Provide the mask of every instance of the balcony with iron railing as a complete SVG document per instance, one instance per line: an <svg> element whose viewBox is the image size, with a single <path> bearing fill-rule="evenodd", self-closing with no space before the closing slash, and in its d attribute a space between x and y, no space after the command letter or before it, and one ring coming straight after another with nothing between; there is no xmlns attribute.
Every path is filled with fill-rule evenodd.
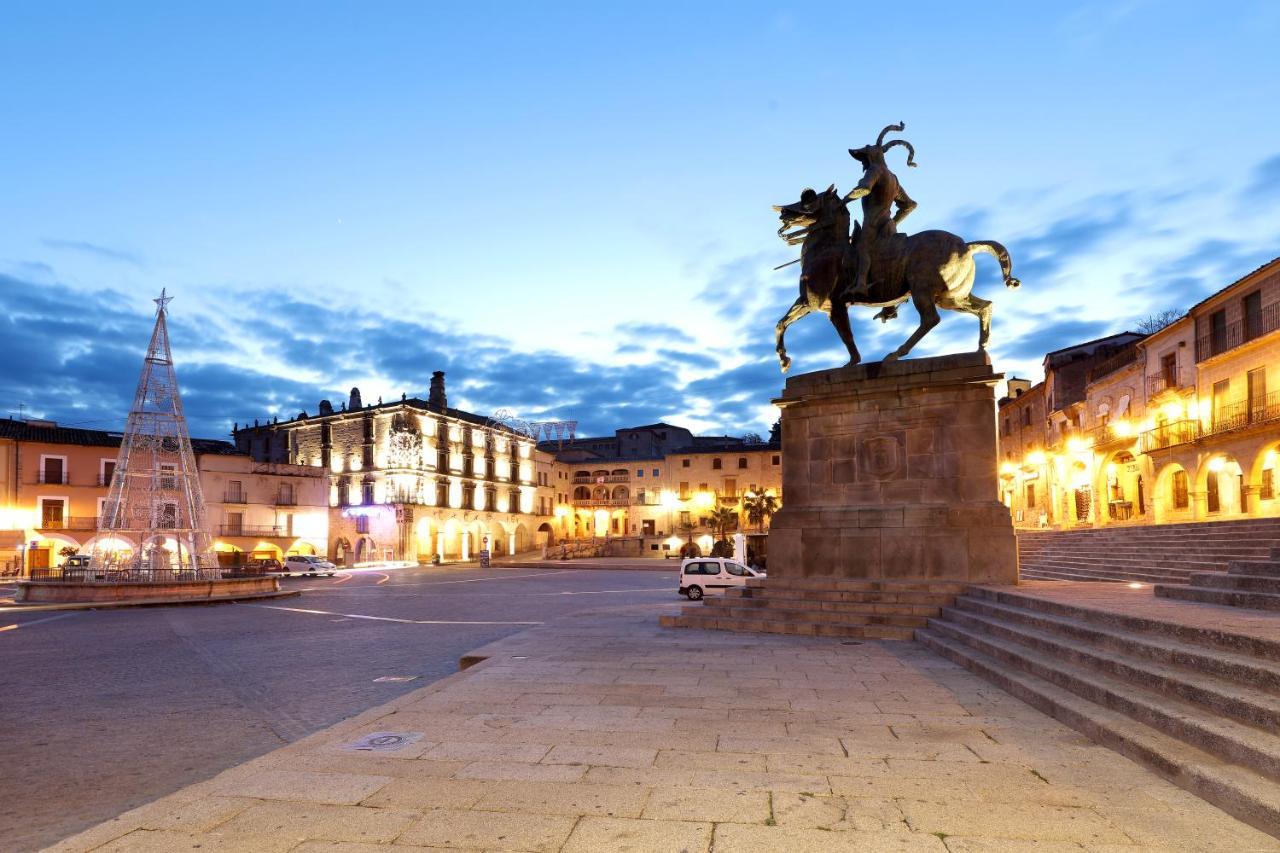
<svg viewBox="0 0 1280 853"><path fill-rule="evenodd" d="M1158 426L1141 434L1140 442L1141 452L1149 453L1189 443L1198 439L1201 434L1201 426L1198 420L1185 419Z"/></svg>
<svg viewBox="0 0 1280 853"><path fill-rule="evenodd" d="M68 516L60 518L42 518L38 529L47 530L97 530L99 520L97 516L89 517Z"/></svg>
<svg viewBox="0 0 1280 853"><path fill-rule="evenodd" d="M1118 371L1145 358L1145 353L1138 350L1137 345L1133 344L1102 361L1089 370L1087 380L1089 382L1093 382Z"/></svg>
<svg viewBox="0 0 1280 853"><path fill-rule="evenodd" d="M297 506L298 502L295 495L278 494L274 502L276 506L292 507Z"/></svg>
<svg viewBox="0 0 1280 853"><path fill-rule="evenodd" d="M223 496L223 503L232 504L244 504L248 503L247 494L243 491L226 491Z"/></svg>
<svg viewBox="0 0 1280 853"><path fill-rule="evenodd" d="M288 536L283 527L279 526L274 526L239 524L223 524L219 526L220 535L231 536L266 537L284 537Z"/></svg>
<svg viewBox="0 0 1280 853"><path fill-rule="evenodd" d="M575 474L572 481L575 484L592 484L597 482L608 483L628 483L630 480L630 474L588 475Z"/></svg>
<svg viewBox="0 0 1280 853"><path fill-rule="evenodd" d="M1098 447L1118 443L1131 442L1137 439L1133 428L1130 424L1123 422L1110 422L1095 427L1090 433L1094 446Z"/></svg>
<svg viewBox="0 0 1280 853"><path fill-rule="evenodd" d="M1196 353L1197 362L1211 358L1236 348L1270 333L1280 330L1280 302L1275 302L1263 308L1256 314L1217 328L1210 328L1207 333L1197 338Z"/></svg>
<svg viewBox="0 0 1280 853"><path fill-rule="evenodd" d="M53 472L40 471L37 476L36 484L65 485L70 485L69 473L64 471L59 473Z"/></svg>
<svg viewBox="0 0 1280 853"><path fill-rule="evenodd" d="M1146 379L1147 397L1151 399L1166 391L1176 390L1184 388L1192 387L1192 382L1188 376L1191 371L1177 369L1173 370L1164 370L1155 374L1149 374Z"/></svg>
<svg viewBox="0 0 1280 853"><path fill-rule="evenodd" d="M1203 435L1215 435L1270 423L1280 420L1280 390L1251 400L1245 400L1219 407L1214 411L1211 424L1203 430Z"/></svg>
<svg viewBox="0 0 1280 853"><path fill-rule="evenodd" d="M617 507L625 507L631 504L630 498L601 498L597 499L578 499L573 501L574 505L580 507L594 508Z"/></svg>

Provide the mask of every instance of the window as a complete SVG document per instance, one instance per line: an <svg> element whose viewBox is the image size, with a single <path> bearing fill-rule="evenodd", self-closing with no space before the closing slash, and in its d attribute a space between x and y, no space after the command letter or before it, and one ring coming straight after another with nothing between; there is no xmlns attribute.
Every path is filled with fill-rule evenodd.
<svg viewBox="0 0 1280 853"><path fill-rule="evenodd" d="M1026 508L1031 509L1035 508L1035 483L1027 483L1025 487L1025 502Z"/></svg>
<svg viewBox="0 0 1280 853"><path fill-rule="evenodd" d="M60 499L41 499L42 528L61 529L65 523L65 502Z"/></svg>
<svg viewBox="0 0 1280 853"><path fill-rule="evenodd" d="M726 477L724 480L724 485L723 496L728 497L736 497L737 493L737 482L736 478L730 478Z"/></svg>
<svg viewBox="0 0 1280 853"><path fill-rule="evenodd" d="M654 520L650 519L642 520L642 533L646 536L652 536L656 535L656 524Z"/></svg>
<svg viewBox="0 0 1280 853"><path fill-rule="evenodd" d="M690 497L689 482L681 482L679 485L679 496L681 500L686 500Z"/></svg>
<svg viewBox="0 0 1280 853"><path fill-rule="evenodd" d="M242 481L236 480L228 480L226 502L237 503L243 502L244 498Z"/></svg>
<svg viewBox="0 0 1280 853"><path fill-rule="evenodd" d="M739 576L743 576L747 575L747 571L745 567L735 562L726 562L724 565L726 570L730 575Z"/></svg>
<svg viewBox="0 0 1280 853"><path fill-rule="evenodd" d="M687 458L681 460L682 467L686 468L690 467L691 460Z"/></svg>
<svg viewBox="0 0 1280 853"><path fill-rule="evenodd" d="M1173 473L1172 480L1173 503L1175 508L1180 509L1185 509L1189 507L1188 486L1188 480L1186 470L1178 470Z"/></svg>
<svg viewBox="0 0 1280 853"><path fill-rule="evenodd" d="M1266 420L1266 384L1265 367L1260 367L1247 372L1247 395L1248 417L1251 423Z"/></svg>
<svg viewBox="0 0 1280 853"><path fill-rule="evenodd" d="M748 460L744 457L740 457L738 460L738 469L746 469L748 466Z"/></svg>
<svg viewBox="0 0 1280 853"><path fill-rule="evenodd" d="M643 478L644 476L644 469L636 469L636 477L639 478Z"/></svg>
<svg viewBox="0 0 1280 853"><path fill-rule="evenodd" d="M656 478L660 476L660 469L656 468L655 468L653 469L652 470L652 475L655 479Z"/></svg>
<svg viewBox="0 0 1280 853"><path fill-rule="evenodd" d="M1007 416L1003 422L1003 429L1002 434L1006 436L1010 434L1011 430L1010 420Z"/></svg>
<svg viewBox="0 0 1280 853"><path fill-rule="evenodd" d="M775 466L780 465L780 454L773 454L771 460L771 464Z"/></svg>
<svg viewBox="0 0 1280 853"><path fill-rule="evenodd" d="M158 510L157 527L164 529L172 529L178 527L178 507L176 503L169 502L159 505Z"/></svg>
<svg viewBox="0 0 1280 853"><path fill-rule="evenodd" d="M712 466L713 470L720 470L722 467L722 460L719 458L713 458L712 462Z"/></svg>
<svg viewBox="0 0 1280 853"><path fill-rule="evenodd" d="M172 464L160 464L161 482L161 488L166 489L172 489L176 488L176 466Z"/></svg>
<svg viewBox="0 0 1280 853"><path fill-rule="evenodd" d="M47 484L64 484L68 482L66 475L66 458L59 456L44 456L41 460L41 469L39 482Z"/></svg>
<svg viewBox="0 0 1280 853"><path fill-rule="evenodd" d="M369 518L365 515L360 515L355 518L356 533L361 534L369 534Z"/></svg>
<svg viewBox="0 0 1280 853"><path fill-rule="evenodd" d="M1218 310L1209 316L1209 331L1210 345L1208 353L1204 353L1202 357L1215 355L1227 349L1227 327L1225 310Z"/></svg>
<svg viewBox="0 0 1280 853"><path fill-rule="evenodd" d="M698 490L701 492L705 492L709 490L708 484L705 481L699 484Z"/></svg>
<svg viewBox="0 0 1280 853"><path fill-rule="evenodd" d="M1244 325L1244 332L1243 339L1247 341L1252 340L1262 334L1263 328L1262 319L1261 290L1257 290L1242 298L1242 309Z"/></svg>
<svg viewBox="0 0 1280 853"><path fill-rule="evenodd" d="M228 512L225 514L226 522L226 533L230 535L236 535L243 531L243 512Z"/></svg>
<svg viewBox="0 0 1280 853"><path fill-rule="evenodd" d="M1023 426L1031 426L1031 411L1029 407L1022 410L1022 422Z"/></svg>
<svg viewBox="0 0 1280 853"><path fill-rule="evenodd" d="M1178 386L1177 377L1177 356L1176 352L1171 352L1162 356L1161 363L1161 375L1165 388L1175 388Z"/></svg>
<svg viewBox="0 0 1280 853"><path fill-rule="evenodd" d="M285 515L285 535L290 537L294 536L294 513L289 513Z"/></svg>
<svg viewBox="0 0 1280 853"><path fill-rule="evenodd" d="M293 483L283 483L280 486L279 499L280 505L290 506L295 504L294 487Z"/></svg>
<svg viewBox="0 0 1280 853"><path fill-rule="evenodd" d="M102 463L100 483L101 486L110 486L112 481L116 464L116 460L103 460Z"/></svg>
<svg viewBox="0 0 1280 853"><path fill-rule="evenodd" d="M1228 399L1230 391L1230 379L1228 378L1214 383L1212 393L1213 423L1216 428L1224 424L1228 416Z"/></svg>
<svg viewBox="0 0 1280 853"><path fill-rule="evenodd" d="M362 486L362 503L365 505L372 505L374 502L374 484L370 483L364 483Z"/></svg>
<svg viewBox="0 0 1280 853"><path fill-rule="evenodd" d="M1275 496L1275 473L1274 468L1267 468L1262 471L1262 479L1260 491L1260 499L1265 500L1272 500Z"/></svg>
<svg viewBox="0 0 1280 853"><path fill-rule="evenodd" d="M636 496L636 503L639 505L644 505L646 502L646 490L642 488L637 489Z"/></svg>

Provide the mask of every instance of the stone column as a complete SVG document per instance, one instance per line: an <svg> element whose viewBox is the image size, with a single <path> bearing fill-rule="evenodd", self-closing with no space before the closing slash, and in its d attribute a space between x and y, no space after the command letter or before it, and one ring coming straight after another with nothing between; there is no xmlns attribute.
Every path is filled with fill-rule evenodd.
<svg viewBox="0 0 1280 853"><path fill-rule="evenodd" d="M999 500L995 387L1001 376L993 371L985 354L976 353L887 363L871 363L792 377L777 403L782 409L784 505L771 522L769 571L772 578L824 577L852 579L1014 583L1017 579L1016 543L1010 512Z"/></svg>

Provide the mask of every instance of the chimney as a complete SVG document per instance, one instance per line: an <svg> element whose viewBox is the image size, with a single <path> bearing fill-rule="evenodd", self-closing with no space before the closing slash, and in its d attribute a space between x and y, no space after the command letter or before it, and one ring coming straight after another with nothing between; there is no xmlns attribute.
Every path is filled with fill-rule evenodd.
<svg viewBox="0 0 1280 853"><path fill-rule="evenodd" d="M443 412L447 407L447 399L445 389L444 371L435 371L432 375L429 392L428 401L428 406L434 410Z"/></svg>
<svg viewBox="0 0 1280 853"><path fill-rule="evenodd" d="M347 407L349 411L356 411L363 408L361 399L361 395L358 387L353 387L350 392L348 407Z"/></svg>

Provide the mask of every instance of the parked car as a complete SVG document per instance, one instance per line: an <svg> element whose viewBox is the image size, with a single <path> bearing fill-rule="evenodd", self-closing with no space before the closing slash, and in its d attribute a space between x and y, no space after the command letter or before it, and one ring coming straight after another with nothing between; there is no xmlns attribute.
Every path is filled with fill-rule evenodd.
<svg viewBox="0 0 1280 853"><path fill-rule="evenodd" d="M258 574L279 573L284 571L282 563L278 560L274 558L263 558L249 561L245 566L244 570L248 573Z"/></svg>
<svg viewBox="0 0 1280 853"><path fill-rule="evenodd" d="M691 601L700 600L708 592L719 592L732 587L744 586L749 578L761 578L766 576L764 572L746 566L727 558L699 558L682 560L678 586L678 594L684 595Z"/></svg>
<svg viewBox="0 0 1280 853"><path fill-rule="evenodd" d="M91 556L78 554L67 557L65 561L62 565L64 570L69 569L83 570L89 568Z"/></svg>
<svg viewBox="0 0 1280 853"><path fill-rule="evenodd" d="M284 565L284 572L303 574L311 576L326 575L331 577L336 574L337 568L335 564L316 556L304 555L293 555L286 558Z"/></svg>

